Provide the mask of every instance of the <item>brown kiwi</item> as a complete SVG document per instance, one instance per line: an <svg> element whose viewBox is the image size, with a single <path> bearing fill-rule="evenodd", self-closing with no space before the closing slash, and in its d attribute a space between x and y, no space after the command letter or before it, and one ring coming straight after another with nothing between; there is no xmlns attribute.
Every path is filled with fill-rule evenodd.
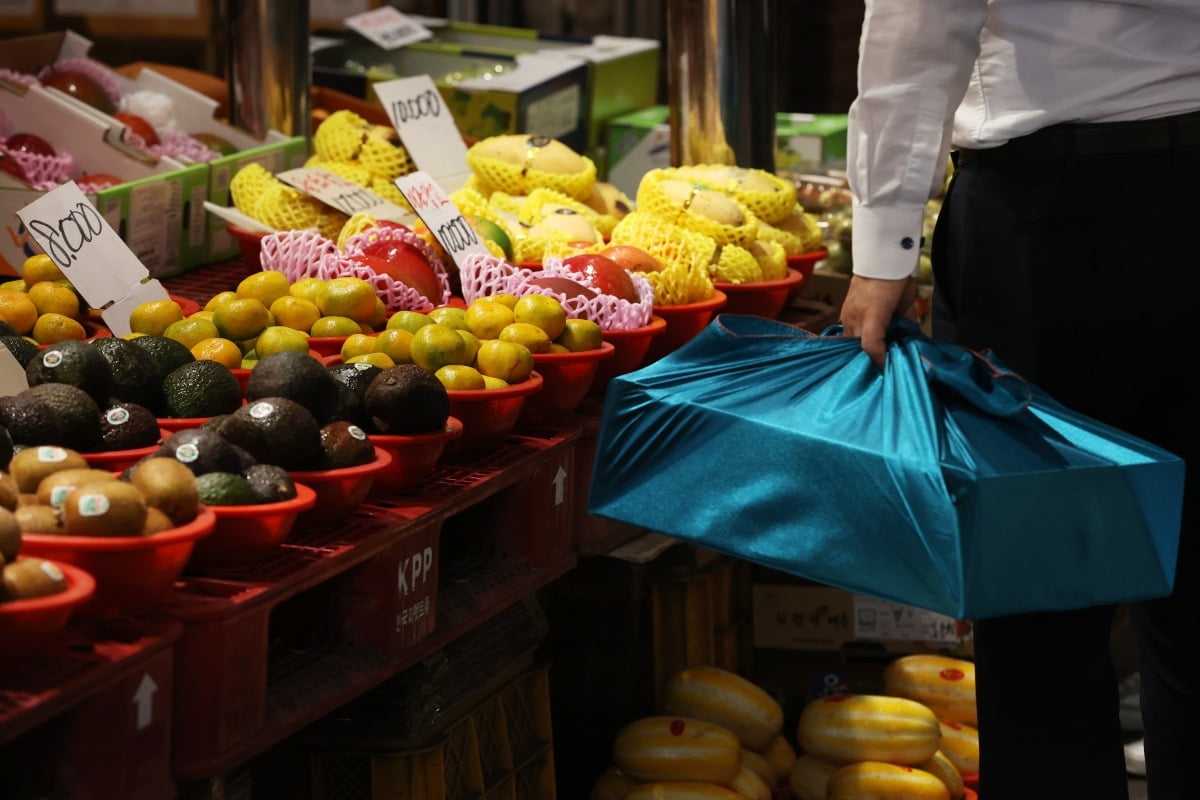
<svg viewBox="0 0 1200 800"><path fill-rule="evenodd" d="M23 493L36 492L38 485L42 479L51 473L65 469L85 469L89 467L82 455L76 451L66 448L54 446L33 446L24 449L14 455L9 465L9 471L17 483L19 491Z"/></svg>
<svg viewBox="0 0 1200 800"><path fill-rule="evenodd" d="M34 598L56 594L63 591L68 587L65 575L54 563L39 558L27 558L17 562L6 564L0 574L0 582L3 586L3 592L6 597L13 600Z"/></svg>
<svg viewBox="0 0 1200 800"><path fill-rule="evenodd" d="M147 505L156 507L165 512L176 525L187 524L197 515L199 496L194 473L185 465L172 457L155 457L141 462L133 472L130 478L131 483L141 491Z"/></svg>
<svg viewBox="0 0 1200 800"><path fill-rule="evenodd" d="M145 524L146 512L146 503L142 494L135 486L121 481L101 481L79 485L68 494L61 507L65 532L69 535L98 536L140 536Z"/></svg>
<svg viewBox="0 0 1200 800"><path fill-rule="evenodd" d="M7 472L0 471L0 506L9 510L15 509L19 501L19 497L20 491L14 478Z"/></svg>
<svg viewBox="0 0 1200 800"><path fill-rule="evenodd" d="M73 489L85 483L118 480L113 473L103 470L86 468L61 470L46 476L38 485L36 495L38 503L52 506L56 508L60 506L68 493Z"/></svg>
<svg viewBox="0 0 1200 800"><path fill-rule="evenodd" d="M146 510L146 519L142 531L143 536L149 536L176 527L175 523L172 520L165 512L154 506L148 506Z"/></svg>
<svg viewBox="0 0 1200 800"><path fill-rule="evenodd" d="M13 562L18 555L21 545L21 529L14 513L6 508L0 508L0 561L5 562Z"/></svg>
<svg viewBox="0 0 1200 800"><path fill-rule="evenodd" d="M61 534L65 533L58 511L50 506L31 503L19 506L14 513L20 529L24 532L50 534Z"/></svg>
<svg viewBox="0 0 1200 800"><path fill-rule="evenodd" d="M19 494L18 507L28 505L35 505L39 504L38 498L36 492L27 493L23 492Z"/></svg>

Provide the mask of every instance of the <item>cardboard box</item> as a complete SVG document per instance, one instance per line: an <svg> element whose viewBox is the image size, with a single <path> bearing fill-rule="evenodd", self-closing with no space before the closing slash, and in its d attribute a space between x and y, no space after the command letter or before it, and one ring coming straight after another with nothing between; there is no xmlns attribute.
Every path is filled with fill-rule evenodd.
<svg viewBox="0 0 1200 800"><path fill-rule="evenodd" d="M943 615L810 582L792 583L756 583L753 588L754 626L754 643L757 648L875 652L893 655L920 652L939 652L964 655L970 652L969 625Z"/></svg>
<svg viewBox="0 0 1200 800"><path fill-rule="evenodd" d="M632 111L652 106L658 101L658 80L661 43L652 39L609 36L587 38L546 35L530 29L467 23L442 19L420 18L421 23L434 32L434 39L409 46L417 50L442 45L512 56L525 53L534 53L550 57L581 60L587 64L585 107L587 134L587 152L602 170L605 162L605 128L610 119Z"/></svg>
<svg viewBox="0 0 1200 800"><path fill-rule="evenodd" d="M669 111L666 106L655 106L609 119L607 134L606 178L631 197L635 196L638 182L650 169L670 167L670 142ZM802 167L810 171L835 167L844 164L846 149L846 116L778 113L776 129L776 172L800 172Z"/></svg>
<svg viewBox="0 0 1200 800"><path fill-rule="evenodd" d="M412 46L392 51L383 50L360 38L314 51L313 83L375 101L369 86L376 81L421 75L431 75L464 136L480 139L495 135L531 132L555 138L579 152L586 150L585 99L588 64L578 60L532 54L509 56L492 53L475 53L455 46L432 45L419 49ZM359 68L347 68L347 63L363 65Z"/></svg>
<svg viewBox="0 0 1200 800"><path fill-rule="evenodd" d="M19 130L41 136L61 151L72 154L79 174L110 173L124 178L127 182L92 195L93 202L155 278L178 271L187 254L196 259L205 251L206 221L202 218L204 197L207 191L208 169L205 165L185 165L168 158L156 159L113 146L107 137L110 127L101 119L41 87L20 87L0 84L0 121L7 136ZM0 172L0 223L6 231L0 238L0 273L16 275L25 259L36 251L15 213L43 194L7 174Z"/></svg>

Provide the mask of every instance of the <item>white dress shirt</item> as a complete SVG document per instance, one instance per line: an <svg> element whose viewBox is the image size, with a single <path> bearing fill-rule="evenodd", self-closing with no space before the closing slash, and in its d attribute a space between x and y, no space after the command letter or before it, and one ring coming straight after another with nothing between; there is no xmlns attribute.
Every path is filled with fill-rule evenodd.
<svg viewBox="0 0 1200 800"><path fill-rule="evenodd" d="M868 277L897 279L913 273L918 260L924 203L941 186L949 147L985 149L1059 122L1101 122L1169 116L1200 109L1200 0L867 0L859 60L859 93L849 112L848 173L855 199L852 235L854 273Z"/></svg>

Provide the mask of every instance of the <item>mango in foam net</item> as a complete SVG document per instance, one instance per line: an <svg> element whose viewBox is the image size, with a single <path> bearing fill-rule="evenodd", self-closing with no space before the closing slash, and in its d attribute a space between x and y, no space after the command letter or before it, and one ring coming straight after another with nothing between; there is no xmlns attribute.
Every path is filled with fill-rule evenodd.
<svg viewBox="0 0 1200 800"><path fill-rule="evenodd" d="M664 265L660 272L643 274L652 285L656 305L675 305L702 301L711 297L714 289L709 269L716 256L717 244L710 238L649 214L637 211L623 218L614 229L610 243L631 245L643 249Z"/></svg>
<svg viewBox="0 0 1200 800"><path fill-rule="evenodd" d="M760 282L764 279L763 272L758 262L752 253L748 250L735 245L726 245L720 249L716 262L711 269L713 281L737 284Z"/></svg>
<svg viewBox="0 0 1200 800"><path fill-rule="evenodd" d="M758 227L758 242L767 241L777 243L783 248L785 255L792 255L804 252L804 240L796 234L766 223L760 219Z"/></svg>
<svg viewBox="0 0 1200 800"><path fill-rule="evenodd" d="M524 134L509 134L489 137L477 142L468 149L467 162L481 186L494 191L501 191L511 194L526 195L536 188L552 188L578 200L584 200L590 195L596 178L596 166L590 159L576 152L558 140L543 136Z"/></svg>
<svg viewBox="0 0 1200 800"><path fill-rule="evenodd" d="M773 226L798 237L802 244L801 253L821 249L825 246L823 233L816 216L805 211L798 203L789 216Z"/></svg>
<svg viewBox="0 0 1200 800"><path fill-rule="evenodd" d="M256 204L259 197L267 187L280 183L274 176L261 165L255 162L247 165L236 172L230 183L230 190L232 202L237 209L243 213L253 217Z"/></svg>
<svg viewBox="0 0 1200 800"><path fill-rule="evenodd" d="M779 280L787 276L787 254L782 245L777 242L760 239L751 245L749 249L761 268L764 281Z"/></svg>
<svg viewBox="0 0 1200 800"><path fill-rule="evenodd" d="M618 221L616 217L606 214L600 214L587 205L553 189L539 188L532 191L521 206L519 221L534 225L550 214L558 212L562 209L568 209L583 217L604 237L609 236Z"/></svg>
<svg viewBox="0 0 1200 800"><path fill-rule="evenodd" d="M369 126L365 119L348 110L339 110L330 115L319 124L313 136L313 146L315 154L324 161L343 162L352 162L357 158L366 139Z"/></svg>
<svg viewBox="0 0 1200 800"><path fill-rule="evenodd" d="M300 230L317 226L323 204L311 197L304 195L291 187L277 181L273 184L264 187L255 200L252 217L278 230Z"/></svg>
<svg viewBox="0 0 1200 800"><path fill-rule="evenodd" d="M747 246L756 236L758 222L752 213L731 196L702 184L675 177L671 170L657 169L646 173L640 181L637 196L638 210L664 219L674 224L709 237L719 245L732 244Z"/></svg>
<svg viewBox="0 0 1200 800"><path fill-rule="evenodd" d="M376 178L384 179L389 181L397 177L408 174L414 170L414 165L407 151L402 147L389 142L376 139L368 139L363 145L356 161L361 166L365 168Z"/></svg>
<svg viewBox="0 0 1200 800"><path fill-rule="evenodd" d="M759 218L772 223L779 221L789 214L796 202L796 189L794 184L762 169L750 169L724 165L694 165L675 168L673 172L678 177L703 183L730 195L753 212Z"/></svg>

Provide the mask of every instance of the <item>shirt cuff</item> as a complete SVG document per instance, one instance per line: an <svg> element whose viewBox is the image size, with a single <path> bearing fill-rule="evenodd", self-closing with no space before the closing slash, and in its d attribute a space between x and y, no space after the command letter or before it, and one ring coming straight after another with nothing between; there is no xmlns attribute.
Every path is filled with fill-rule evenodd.
<svg viewBox="0 0 1200 800"><path fill-rule="evenodd" d="M852 254L854 274L870 278L895 280L911 276L916 273L922 240L924 206L879 208L856 205L853 210L852 229Z"/></svg>

